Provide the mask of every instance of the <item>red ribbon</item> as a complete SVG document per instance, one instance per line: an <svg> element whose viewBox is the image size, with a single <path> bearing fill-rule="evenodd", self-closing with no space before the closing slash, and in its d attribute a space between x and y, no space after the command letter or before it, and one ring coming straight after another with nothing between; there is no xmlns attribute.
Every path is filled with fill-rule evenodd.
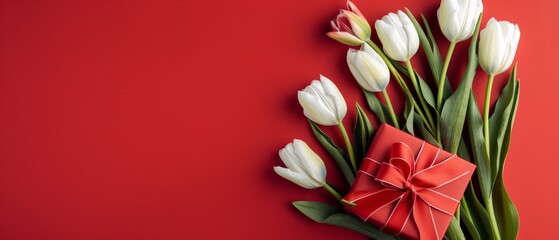
<svg viewBox="0 0 559 240"><path fill-rule="evenodd" d="M441 150L440 148L430 147L425 147L424 141L416 158L408 145L401 142L396 142L391 146L390 158L388 162L382 162L366 157L358 174L365 174L382 187L371 190L363 190L349 193L344 199L349 202L355 203L354 212L365 221L371 217L379 210L389 206L394 206L388 218L381 229L394 235L399 235L407 224L411 222L410 217L415 223L421 239L441 239L432 211L439 211L452 216L460 200L447 195L436 189L471 173L463 168L460 161L448 161L457 155L453 155L437 163L437 158Z"/></svg>

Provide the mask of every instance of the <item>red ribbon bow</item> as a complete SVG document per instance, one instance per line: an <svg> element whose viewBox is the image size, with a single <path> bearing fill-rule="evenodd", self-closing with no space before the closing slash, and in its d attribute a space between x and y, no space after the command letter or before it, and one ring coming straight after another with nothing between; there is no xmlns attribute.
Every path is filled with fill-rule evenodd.
<svg viewBox="0 0 559 240"><path fill-rule="evenodd" d="M364 174L381 186L377 189L356 191L347 195L344 199L349 202L355 203L354 212L365 221L382 209L389 206L394 206L388 218L381 229L394 235L399 235L407 224L413 220L419 233L420 239L441 239L432 211L438 211L452 216L460 201L437 190L441 187L469 174L469 170L463 168L460 161L449 161L456 156L455 154L441 161L436 161L442 149L433 147L424 148L426 142L423 142L416 158L409 146L401 142L396 142L391 146L390 158L388 162L380 162L374 159L366 158L358 174Z"/></svg>

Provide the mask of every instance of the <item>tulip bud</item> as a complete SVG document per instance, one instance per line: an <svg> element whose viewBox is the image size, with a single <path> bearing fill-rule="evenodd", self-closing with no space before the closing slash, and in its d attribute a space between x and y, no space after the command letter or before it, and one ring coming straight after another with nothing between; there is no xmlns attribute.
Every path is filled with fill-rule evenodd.
<svg viewBox="0 0 559 240"><path fill-rule="evenodd" d="M324 164L320 157L303 141L296 138L292 143L287 144L286 147L279 151L279 156L287 168L280 167L278 166L274 167L274 171L279 175L288 180L302 187L309 189L313 189L321 187L325 184L326 173L326 169Z"/></svg>
<svg viewBox="0 0 559 240"><path fill-rule="evenodd" d="M505 21L498 21L492 18L488 22L486 28L481 31L479 45L479 62L482 69L490 75L493 75L501 73L505 71L509 68L513 61L520 37L520 31L518 25Z"/></svg>
<svg viewBox="0 0 559 240"><path fill-rule="evenodd" d="M438 21L442 32L447 39L452 42L459 42L470 38L473 34L480 14L483 10L483 5L481 0L442 0L439 8L437 12Z"/></svg>
<svg viewBox="0 0 559 240"><path fill-rule="evenodd" d="M331 26L333 31L327 33L328 36L338 41L351 46L357 46L361 45L366 41L370 39L371 31L370 26L364 16L354 4L350 1L347 2L348 10L341 10L336 19L331 21Z"/></svg>
<svg viewBox="0 0 559 240"><path fill-rule="evenodd" d="M399 61L407 61L418 51L419 45L419 38L416 29L407 15L401 11L397 13L390 13L381 19L376 21L375 24L376 31L383 46L384 51L391 59Z"/></svg>
<svg viewBox="0 0 559 240"><path fill-rule="evenodd" d="M321 75L319 80L313 80L312 83L303 90L298 92L298 99L300 104L304 110L304 115L312 121L322 125L331 126L336 125L342 121L347 112L347 108L346 103L341 93L331 80Z"/></svg>
<svg viewBox="0 0 559 240"><path fill-rule="evenodd" d="M374 51L368 44L363 44L360 50L349 49L347 53L347 59L348 65L354 77L362 88L371 92L380 92L384 90L389 83L390 73L386 64L379 54Z"/></svg>

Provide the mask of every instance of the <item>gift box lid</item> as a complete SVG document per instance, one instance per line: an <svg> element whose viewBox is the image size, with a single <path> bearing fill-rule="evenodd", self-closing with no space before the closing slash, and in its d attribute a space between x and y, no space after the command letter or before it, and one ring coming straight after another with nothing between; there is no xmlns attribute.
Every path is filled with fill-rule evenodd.
<svg viewBox="0 0 559 240"><path fill-rule="evenodd" d="M356 204L356 206L346 206L346 210L389 233L408 239L442 239L455 212L462 196L475 170L475 165L418 138L385 124L380 127L358 172L354 183L349 194L343 200Z"/></svg>

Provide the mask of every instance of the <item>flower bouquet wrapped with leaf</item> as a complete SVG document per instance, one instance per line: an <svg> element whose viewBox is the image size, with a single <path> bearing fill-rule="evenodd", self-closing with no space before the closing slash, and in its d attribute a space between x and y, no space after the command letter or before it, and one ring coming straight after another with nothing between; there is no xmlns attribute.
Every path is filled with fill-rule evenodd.
<svg viewBox="0 0 559 240"><path fill-rule="evenodd" d="M352 47L347 51L347 64L354 78L361 88L371 112L379 122L379 126L374 127L363 108L356 104L356 119L353 129L353 139L350 139L343 121L347 113L346 101L334 83L323 75L297 94L317 141L329 152L329 160L334 161L346 180L347 187L334 187L326 181L327 172L324 162L304 141L296 139L278 153L286 167L273 167L277 174L307 189L323 188L340 202L335 206L317 202L301 201L293 203L296 208L314 221L349 228L376 239L516 239L519 223L517 211L506 191L503 181L503 171L518 103L519 87L515 65L491 112L490 105L493 80L496 75L506 72L512 64L520 36L518 25L492 18L480 32L483 7L481 0L442 0L437 12L438 26L450 44L445 58L441 56L430 25L422 15L420 21L408 10L390 13L375 21L374 28L380 43L376 43L371 39L372 29L365 17L353 3L348 1L347 6L331 23L332 30L327 36ZM451 88L447 74L456 44L465 44L470 38L467 65L456 90ZM479 64L488 77L482 111L478 106L472 87ZM386 89L394 81L404 94L404 111L399 114L395 112ZM421 48L424 52L432 77L421 76L414 68L411 60ZM320 128L337 125L344 141L343 145L335 142Z"/></svg>

